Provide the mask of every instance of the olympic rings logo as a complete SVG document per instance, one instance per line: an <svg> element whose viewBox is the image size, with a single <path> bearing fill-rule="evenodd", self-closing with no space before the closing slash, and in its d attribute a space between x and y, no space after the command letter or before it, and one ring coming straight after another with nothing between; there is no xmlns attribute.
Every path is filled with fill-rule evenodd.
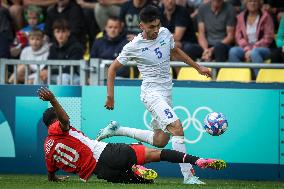
<svg viewBox="0 0 284 189"><path fill-rule="evenodd" d="M191 114L189 110L186 107L182 106L177 106L172 109L176 112L179 111L180 111L184 112L186 118L182 121L180 117L181 124L182 122L183 130L186 131L189 127L191 124L193 127L198 133L197 137L194 139L187 139L186 136L184 138L185 142L191 144L198 143L196 142L200 141L205 131L203 128L202 120L202 123L198 118L197 120L197 115L198 115L200 111L206 111L209 113L214 111L210 108L206 106L203 106L196 108L192 115ZM148 124L147 118L149 111L147 110L145 110L143 118L144 121L144 125L150 130L152 130L153 129L149 123ZM153 117L151 120L152 123L153 119Z"/></svg>

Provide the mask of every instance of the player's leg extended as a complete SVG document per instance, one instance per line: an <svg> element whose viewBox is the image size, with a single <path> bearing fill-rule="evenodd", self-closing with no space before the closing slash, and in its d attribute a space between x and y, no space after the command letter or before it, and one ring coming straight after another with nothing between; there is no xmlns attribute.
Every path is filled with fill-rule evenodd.
<svg viewBox="0 0 284 189"><path fill-rule="evenodd" d="M154 132L149 130L138 129L129 127L120 126L120 124L116 121L111 121L105 128L101 129L99 133L98 132L97 140L101 141L100 140L114 136L126 136L132 138L133 138L142 142L145 142L149 144L153 145L153 140Z"/></svg>
<svg viewBox="0 0 284 189"><path fill-rule="evenodd" d="M102 139L114 136L126 136L152 145L156 147L160 147L161 148L166 146L167 145L170 138L170 134L165 132L160 129L155 129L154 131L138 129L129 127L120 126L120 124L119 123L115 121L111 121L108 126L100 130L100 131L97 137L97 140L102 140Z"/></svg>
<svg viewBox="0 0 284 189"><path fill-rule="evenodd" d="M145 163L156 162L163 161L167 161L173 163L189 163L193 165L195 165L203 169L205 168L209 168L217 170L220 170L226 168L226 163L222 160L207 158L202 158L188 154L187 154L173 150L167 149L160 150L151 148L145 147Z"/></svg>

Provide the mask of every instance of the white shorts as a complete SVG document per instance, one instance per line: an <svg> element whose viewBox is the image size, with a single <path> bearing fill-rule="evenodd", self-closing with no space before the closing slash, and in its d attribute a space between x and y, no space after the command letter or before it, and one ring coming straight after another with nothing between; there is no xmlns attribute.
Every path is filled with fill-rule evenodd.
<svg viewBox="0 0 284 189"><path fill-rule="evenodd" d="M151 126L154 130L156 129L160 129L164 131L165 132L169 132L166 127L170 124L178 120L178 118L172 108L172 104L171 91L162 91L156 92L142 91L141 95L141 99L144 104L146 108L151 114L153 118L152 123L151 121Z"/></svg>

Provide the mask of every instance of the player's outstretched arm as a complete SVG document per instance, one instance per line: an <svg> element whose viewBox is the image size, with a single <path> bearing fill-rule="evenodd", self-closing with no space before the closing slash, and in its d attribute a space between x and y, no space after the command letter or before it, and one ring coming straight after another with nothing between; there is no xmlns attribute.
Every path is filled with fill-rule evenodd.
<svg viewBox="0 0 284 189"><path fill-rule="evenodd" d="M67 176L57 177L55 174L55 172L48 172L48 181L53 182L65 181L65 180L69 179L69 176Z"/></svg>
<svg viewBox="0 0 284 189"><path fill-rule="evenodd" d="M189 65L196 69L201 75L204 75L208 77L211 77L211 71L207 68L198 64L191 59L188 55L179 48L178 47L174 47L171 51L171 57L174 57L176 60L184 62Z"/></svg>
<svg viewBox="0 0 284 189"><path fill-rule="evenodd" d="M57 115L58 119L60 122L60 126L62 130L62 131L66 131L70 129L70 124L69 117L65 111L59 103L52 92L47 88L45 87L41 87L41 88L37 90L39 98L43 100L44 101L49 101L54 108Z"/></svg>
<svg viewBox="0 0 284 189"><path fill-rule="evenodd" d="M114 108L114 82L116 75L117 70L121 67L122 67L122 65L116 58L113 63L110 66L108 70L107 87L107 97L105 105L106 109L111 110L115 109Z"/></svg>

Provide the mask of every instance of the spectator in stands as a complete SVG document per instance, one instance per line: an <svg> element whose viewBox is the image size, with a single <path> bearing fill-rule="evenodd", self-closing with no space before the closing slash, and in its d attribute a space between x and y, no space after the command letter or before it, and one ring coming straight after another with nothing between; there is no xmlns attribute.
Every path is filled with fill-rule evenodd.
<svg viewBox="0 0 284 189"><path fill-rule="evenodd" d="M16 31L20 30L23 26L24 25L23 10L24 10L22 4L22 0L12 0L7 2L11 2L9 4L9 11L12 18L14 27Z"/></svg>
<svg viewBox="0 0 284 189"><path fill-rule="evenodd" d="M20 60L27 60L38 61L47 60L48 55L49 51L49 47L47 43L44 42L44 32L39 29L35 28L35 29L30 30L28 38L30 46L24 48L20 56ZM24 83L25 81L25 68L24 64L20 64L17 68L17 83ZM35 82L37 66L35 65L29 65L28 82L29 84L33 84ZM47 73L45 69L43 71L44 65L40 65L40 79L39 83L43 83L45 82L47 77ZM10 84L14 82L14 75L12 75L9 80Z"/></svg>
<svg viewBox="0 0 284 189"><path fill-rule="evenodd" d="M24 13L24 17L28 25L21 30L22 31L26 33L29 33L33 28L37 28L43 31L44 29L44 25L43 20L44 22L44 16L42 10L39 6L33 5L28 5L25 10Z"/></svg>
<svg viewBox="0 0 284 189"><path fill-rule="evenodd" d="M91 51L91 57L94 58L99 58L111 60L114 60L118 55L121 51L124 45L128 42L126 37L126 33L123 29L123 25L119 18L111 17L110 16L105 27L105 31L103 37L100 38L95 40ZM129 67L125 66L118 70L116 77L117 76L118 77L129 78L130 74Z"/></svg>
<svg viewBox="0 0 284 189"><path fill-rule="evenodd" d="M203 51L202 58L205 61L211 61L215 59L216 62L224 62L227 60L228 52L234 40L235 16L235 11L233 7L228 3L223 0L212 0L208 3L203 5L199 8L198 17L198 44L202 47Z"/></svg>
<svg viewBox="0 0 284 189"><path fill-rule="evenodd" d="M237 18L237 23L235 35L236 41L237 46L230 49L229 56L229 61L232 62L242 62L242 61L258 63L263 63L266 58L267 60L270 56L270 51L269 47L273 41L274 37L274 27L273 22L271 17L267 11L262 11L261 8L262 4L262 0L246 0L245 3L246 9L239 14ZM258 72L255 70L255 74Z"/></svg>
<svg viewBox="0 0 284 189"><path fill-rule="evenodd" d="M278 48L274 50L273 51L271 57L271 62L274 63L284 63L284 15L282 15L280 23L277 34L276 40L276 44Z"/></svg>
<svg viewBox="0 0 284 189"><path fill-rule="evenodd" d="M175 45L180 48L184 50L187 54L191 56L192 59L196 60L196 58L201 57L203 51L201 47L197 44L197 40L192 20L191 19L187 12L186 8L182 7L183 6L176 5L175 0L163 0L163 15L161 20L162 24L162 26L167 28L173 35L175 41Z"/></svg>
<svg viewBox="0 0 284 189"><path fill-rule="evenodd" d="M276 32L277 31L282 15L284 15L284 4L283 0L267 0L264 2L265 4L263 7L263 9L269 11L269 12L271 15L273 19L275 27L274 27Z"/></svg>
<svg viewBox="0 0 284 189"><path fill-rule="evenodd" d="M123 21L125 25L127 33L127 38L130 42L139 32L140 34L141 30L139 27L139 13L143 7L152 2L149 0L131 0L129 1L124 3L121 8L120 17L121 21Z"/></svg>
<svg viewBox="0 0 284 189"><path fill-rule="evenodd" d="M16 32L16 37L14 41L13 47L11 49L11 53L13 57L18 57L24 47L28 45L28 39L29 33L33 28L37 28L43 31L44 29L44 22L43 24L44 17L41 8L35 5L31 5L27 6L24 12L24 15L25 21L28 25L20 30Z"/></svg>
<svg viewBox="0 0 284 189"><path fill-rule="evenodd" d="M8 9L4 8L0 3L0 58L9 58L10 56L10 45L12 44L14 36L13 33L12 24L12 20L9 13Z"/></svg>
<svg viewBox="0 0 284 189"><path fill-rule="evenodd" d="M57 0L22 0L23 2L24 7L30 6L31 5L36 6L41 8L43 17L46 18L48 8L49 8L57 3Z"/></svg>
<svg viewBox="0 0 284 189"><path fill-rule="evenodd" d="M57 0L57 3L48 10L45 24L46 24L45 28L45 32L48 36L50 38L54 41L53 34L53 29L52 27L55 20L60 19L66 19L70 27L71 36L74 36L81 43L84 48L85 46L86 38L85 25L85 21L82 9L75 1L71 0Z"/></svg>
<svg viewBox="0 0 284 189"><path fill-rule="evenodd" d="M84 51L82 45L78 42L76 38L71 35L71 30L68 22L64 19L57 19L53 24L53 34L56 41L54 42L50 48L48 59L51 60L78 60L83 59L83 55ZM64 85L66 85L70 84L71 79L70 70L70 66L65 65L67 66L63 66L62 83ZM78 85L80 84L79 72L78 68L73 69L75 70L73 84ZM59 73L54 72L51 74L57 74ZM59 82L58 81L59 77L57 80L57 84Z"/></svg>

